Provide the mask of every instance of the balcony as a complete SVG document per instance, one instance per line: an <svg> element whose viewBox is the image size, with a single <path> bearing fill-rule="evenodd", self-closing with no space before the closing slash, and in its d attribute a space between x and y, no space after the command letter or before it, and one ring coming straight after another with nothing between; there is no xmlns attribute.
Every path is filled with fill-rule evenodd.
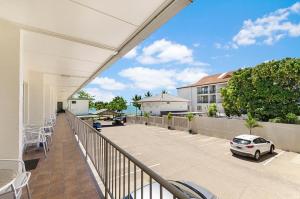
<svg viewBox="0 0 300 199"><path fill-rule="evenodd" d="M100 198L99 196L97 184L91 175L90 171L84 157L81 152L77 144L73 133L67 121L65 114L61 114L57 118L53 139L47 159L45 159L42 151L29 151L25 153L23 159L27 160L35 158L39 158L39 162L37 168L31 171L32 175L29 183L32 196L33 199L40 198ZM26 192L22 194L26 196Z"/></svg>
<svg viewBox="0 0 300 199"><path fill-rule="evenodd" d="M197 92L199 93L197 94L208 94L208 90L201 90Z"/></svg>
<svg viewBox="0 0 300 199"><path fill-rule="evenodd" d="M24 160L35 158L41 158L37 168L31 171L32 175L30 183L32 198L91 198L124 198L130 193L135 193L139 187L143 187L143 183L150 183L150 187L156 181L162 189L166 189L174 198L183 199L188 199L185 195L168 182L142 163L98 132L85 122L71 113L67 111L67 113L59 115L55 129L55 135L46 160L41 152L31 152L24 155ZM103 183L103 187L99 187L95 180L99 178L98 183ZM152 196L152 189L150 188L150 197ZM96 176L94 178L91 169ZM87 162L91 163L88 166Z"/></svg>
<svg viewBox="0 0 300 199"><path fill-rule="evenodd" d="M216 93L216 89L210 89L210 93Z"/></svg>

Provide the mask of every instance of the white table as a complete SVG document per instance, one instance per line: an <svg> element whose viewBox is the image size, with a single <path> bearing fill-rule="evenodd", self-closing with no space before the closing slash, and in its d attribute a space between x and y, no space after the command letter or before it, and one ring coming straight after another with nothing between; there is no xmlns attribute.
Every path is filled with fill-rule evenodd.
<svg viewBox="0 0 300 199"><path fill-rule="evenodd" d="M15 170L11 169L0 169L0 192L1 192L11 186L15 179L16 179L17 173Z"/></svg>

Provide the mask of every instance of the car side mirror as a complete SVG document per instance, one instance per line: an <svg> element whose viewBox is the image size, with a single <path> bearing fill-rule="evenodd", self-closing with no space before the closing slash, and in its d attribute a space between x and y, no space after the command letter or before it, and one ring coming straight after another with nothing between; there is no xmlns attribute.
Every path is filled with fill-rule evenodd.
<svg viewBox="0 0 300 199"><path fill-rule="evenodd" d="M269 143L271 142L267 140L266 142Z"/></svg>

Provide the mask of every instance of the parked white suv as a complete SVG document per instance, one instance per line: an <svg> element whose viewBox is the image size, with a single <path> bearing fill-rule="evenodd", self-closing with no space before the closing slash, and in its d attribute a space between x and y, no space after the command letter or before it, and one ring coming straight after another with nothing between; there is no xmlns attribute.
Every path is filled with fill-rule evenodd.
<svg viewBox="0 0 300 199"><path fill-rule="evenodd" d="M259 160L262 154L270 153L272 154L275 148L274 144L270 141L258 136L254 135L239 135L234 138L230 141L230 145L231 145L230 149L233 154L247 156L255 158L257 160Z"/></svg>

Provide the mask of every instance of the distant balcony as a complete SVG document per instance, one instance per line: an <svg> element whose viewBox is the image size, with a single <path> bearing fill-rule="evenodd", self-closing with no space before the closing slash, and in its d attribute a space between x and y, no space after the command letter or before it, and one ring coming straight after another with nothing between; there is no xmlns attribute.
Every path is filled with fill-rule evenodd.
<svg viewBox="0 0 300 199"><path fill-rule="evenodd" d="M212 99L211 98L210 103L216 103L216 99Z"/></svg>
<svg viewBox="0 0 300 199"><path fill-rule="evenodd" d="M208 94L208 90L200 90L202 91L198 91L198 94Z"/></svg>
<svg viewBox="0 0 300 199"><path fill-rule="evenodd" d="M216 93L216 89L210 89L210 93Z"/></svg>
<svg viewBox="0 0 300 199"><path fill-rule="evenodd" d="M197 103L208 103L208 100L198 100Z"/></svg>

